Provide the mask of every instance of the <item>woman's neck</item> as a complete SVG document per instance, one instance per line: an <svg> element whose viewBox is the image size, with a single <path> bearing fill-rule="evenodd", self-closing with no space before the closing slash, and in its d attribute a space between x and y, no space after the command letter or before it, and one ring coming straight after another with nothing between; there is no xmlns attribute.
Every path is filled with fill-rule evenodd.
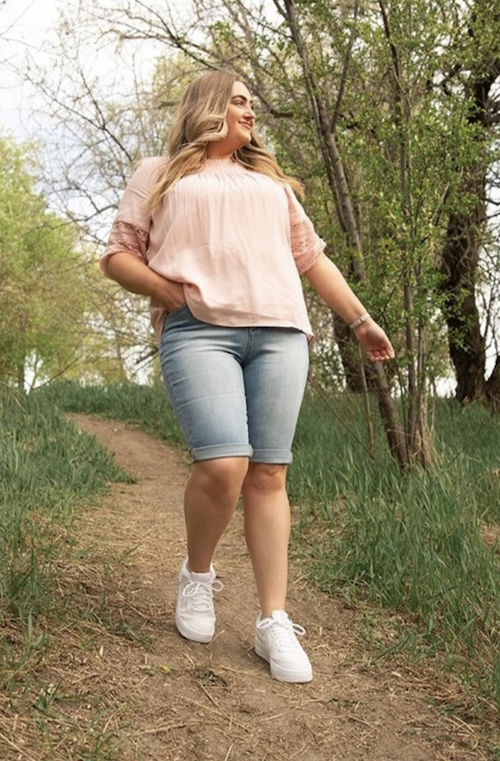
<svg viewBox="0 0 500 761"><path fill-rule="evenodd" d="M222 149L215 144L209 144L207 147L207 159L220 161L225 160L229 160L233 158L234 151L230 151Z"/></svg>

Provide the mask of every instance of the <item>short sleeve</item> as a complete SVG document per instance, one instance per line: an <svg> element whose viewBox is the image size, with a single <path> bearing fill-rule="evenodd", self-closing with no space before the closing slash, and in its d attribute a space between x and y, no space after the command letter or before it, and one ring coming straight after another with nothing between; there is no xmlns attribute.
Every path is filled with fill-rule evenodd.
<svg viewBox="0 0 500 761"><path fill-rule="evenodd" d="M317 234L311 221L289 186L285 186L287 196L289 209L290 223L291 245L292 251L299 274L307 272L315 263L317 259L324 249L327 244Z"/></svg>
<svg viewBox="0 0 500 761"><path fill-rule="evenodd" d="M107 275L107 263L114 254L122 252L129 252L147 264L147 252L149 241L149 231L151 223L151 216L147 203L151 190L158 177L159 169L165 165L165 159L160 157L143 159L137 166L121 198L106 247L100 259L100 265L103 272Z"/></svg>

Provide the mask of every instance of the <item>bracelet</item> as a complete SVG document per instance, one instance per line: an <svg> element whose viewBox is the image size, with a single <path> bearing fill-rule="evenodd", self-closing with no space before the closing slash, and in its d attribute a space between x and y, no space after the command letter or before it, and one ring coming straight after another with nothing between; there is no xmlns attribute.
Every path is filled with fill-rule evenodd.
<svg viewBox="0 0 500 761"><path fill-rule="evenodd" d="M364 314L352 322L349 326L350 329L354 329L358 327L364 322L368 319L370 319L370 314L366 311Z"/></svg>

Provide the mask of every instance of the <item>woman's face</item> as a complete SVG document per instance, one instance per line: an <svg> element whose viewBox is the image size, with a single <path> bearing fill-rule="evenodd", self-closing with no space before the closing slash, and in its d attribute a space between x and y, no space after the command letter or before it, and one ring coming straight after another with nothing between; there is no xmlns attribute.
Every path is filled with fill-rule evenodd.
<svg viewBox="0 0 500 761"><path fill-rule="evenodd" d="M255 115L252 108L252 101L250 93L247 88L242 82L236 81L233 85L232 91L226 114L226 119L228 130L227 135L219 141L209 144L208 149L208 156L212 158L228 156L251 141L252 134L251 133L255 123Z"/></svg>
<svg viewBox="0 0 500 761"><path fill-rule="evenodd" d="M226 120L228 125L228 137L231 136L235 142L240 143L239 147L248 143L251 139L251 132L255 124L255 116L252 107L253 104L250 93L245 85L241 82L236 81L233 85L231 96L226 116Z"/></svg>

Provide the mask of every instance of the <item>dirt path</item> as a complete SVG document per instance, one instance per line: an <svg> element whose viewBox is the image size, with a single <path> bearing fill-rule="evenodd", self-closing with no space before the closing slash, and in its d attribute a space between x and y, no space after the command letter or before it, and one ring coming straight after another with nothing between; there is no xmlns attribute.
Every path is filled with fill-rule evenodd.
<svg viewBox="0 0 500 761"><path fill-rule="evenodd" d="M461 761L485 758L467 742L467 731L434 708L420 676L363 666L363 650L355 635L355 614L340 603L306 587L295 568L291 569L289 612L309 631L305 644L314 666L315 680L309 685L285 685L270 679L267 665L253 653L253 625L258 606L238 515L222 540L216 560L216 569L225 589L217 596L217 636L208 646L187 642L178 635L172 622L178 569L184 555L182 493L188 469L183 456L144 434L118 423L78 416L78 426L94 435L116 454L117 461L138 480L134 485L115 484L100 508L89 512L81 538L81 563L67 570L95 615L94 635L86 626L87 647L84 655L76 633L57 662L50 664L53 682L75 698L60 707L58 716L66 715L73 725L92 727L109 751L117 740L118 747L110 757L122 761L292 761ZM69 749L68 761L82 757ZM109 757L96 751L89 759Z"/></svg>

